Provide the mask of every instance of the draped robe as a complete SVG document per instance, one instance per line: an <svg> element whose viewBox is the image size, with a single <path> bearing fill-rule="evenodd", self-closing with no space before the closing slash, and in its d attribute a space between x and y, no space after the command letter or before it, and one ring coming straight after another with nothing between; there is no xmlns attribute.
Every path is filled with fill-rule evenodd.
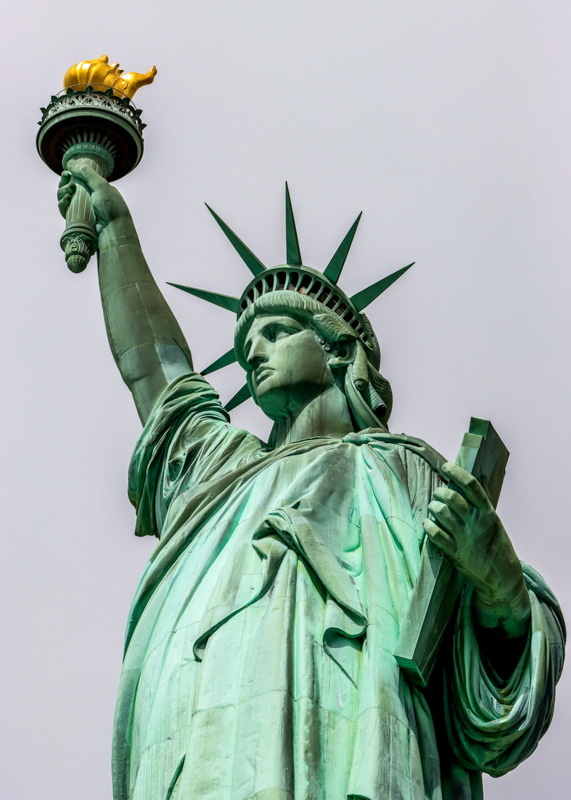
<svg viewBox="0 0 571 800"><path fill-rule="evenodd" d="M445 483L438 470L444 459L421 440L373 429L339 439L313 438L272 450L252 434L232 427L214 389L194 372L171 383L156 406L135 449L130 468L129 492L137 511L137 535L155 535L160 539L143 575L131 609L115 721L113 764L114 800L412 800L448 798L474 800L482 797L481 771L498 776L514 768L534 750L552 718L555 688L563 661L564 625L556 599L538 573L523 565L532 605L529 635L519 663L510 678L500 677L480 651L472 617L473 589L467 584L429 692L413 687L392 655L420 562L422 526L434 488Z"/></svg>

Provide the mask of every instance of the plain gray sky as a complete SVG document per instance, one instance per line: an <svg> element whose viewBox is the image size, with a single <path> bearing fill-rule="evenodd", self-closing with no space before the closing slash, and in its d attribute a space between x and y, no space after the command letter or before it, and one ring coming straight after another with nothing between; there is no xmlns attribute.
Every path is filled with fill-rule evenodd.
<svg viewBox="0 0 571 800"><path fill-rule="evenodd" d="M154 542L133 537L134 513L126 497L127 464L141 425L109 353L98 296L95 261L78 277L67 270L58 244L63 226L55 201L57 178L36 156L34 139L40 114L71 64L106 53L128 71L159 68L154 85L140 89L135 102L144 109L146 153L138 169L118 184L132 211L149 262L187 336L199 370L231 347L233 316L165 285L170 280L239 295L250 275L202 204L210 203L268 266L284 262L284 179L290 184L305 263L322 270L360 210L364 216L341 282L352 293L415 259L417 265L369 309L383 349L383 370L395 388L392 430L422 437L453 460L471 415L490 418L512 453L499 510L519 554L544 574L566 610L571 608L570 451L570 278L571 6L567 0L393 0L137 1L93 5L63 0L24 0L3 10L1 271L2 420L2 721L0 794L11 800L101 800L111 797L110 756L112 722L128 607ZM506 778L485 781L486 800L570 797L571 679L563 674L553 725L533 757ZM270 427L251 400L233 414L234 423L265 435ZM224 401L241 385L240 369L233 365L212 377Z"/></svg>

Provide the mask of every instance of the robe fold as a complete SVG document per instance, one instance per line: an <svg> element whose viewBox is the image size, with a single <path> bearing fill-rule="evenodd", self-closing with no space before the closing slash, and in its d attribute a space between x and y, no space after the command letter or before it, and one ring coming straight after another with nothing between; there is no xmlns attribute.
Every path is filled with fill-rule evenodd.
<svg viewBox="0 0 571 800"><path fill-rule="evenodd" d="M113 771L115 800L404 800L481 799L481 772L502 775L531 754L549 724L563 659L564 625L558 603L538 573L523 565L533 607L529 637L519 663L507 681L500 678L480 652L472 616L473 590L467 585L432 683L438 690L425 693L412 685L392 657L419 565L424 521L433 490L445 482L439 471L444 459L421 440L372 429L337 439L315 438L271 450L255 436L233 427L212 386L194 372L173 382L158 402L138 442L130 465L129 494L137 510L136 533L160 539L143 575L130 612L114 730Z"/></svg>

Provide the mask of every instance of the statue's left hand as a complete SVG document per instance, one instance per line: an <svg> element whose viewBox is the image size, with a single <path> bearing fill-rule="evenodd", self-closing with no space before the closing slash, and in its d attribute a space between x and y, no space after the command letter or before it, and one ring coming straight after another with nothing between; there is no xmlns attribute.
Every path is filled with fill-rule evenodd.
<svg viewBox="0 0 571 800"><path fill-rule="evenodd" d="M435 520L426 519L424 523L425 532L430 538L448 557L460 573L475 586L478 616L486 627L503 626L510 637L521 636L526 632L530 613L530 602L520 562L505 530L483 487L473 475L457 465L447 462L443 467L443 471L463 492L465 497L452 489L443 487L435 490L432 501L428 507Z"/></svg>

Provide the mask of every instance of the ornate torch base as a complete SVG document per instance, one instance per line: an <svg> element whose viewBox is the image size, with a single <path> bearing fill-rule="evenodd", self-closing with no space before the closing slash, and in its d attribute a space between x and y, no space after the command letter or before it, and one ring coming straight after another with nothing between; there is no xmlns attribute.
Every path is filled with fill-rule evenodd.
<svg viewBox="0 0 571 800"><path fill-rule="evenodd" d="M99 84L72 87L52 98L47 108L41 110L43 114L37 138L37 149L43 161L59 175L63 170L87 164L108 180L117 180L135 168L142 158L144 145L142 131L145 126L140 119L141 111L136 108L129 96L117 88ZM66 216L66 228L60 241L69 269L76 273L84 270L98 246L98 237L88 188L81 180L75 179L76 190Z"/></svg>

